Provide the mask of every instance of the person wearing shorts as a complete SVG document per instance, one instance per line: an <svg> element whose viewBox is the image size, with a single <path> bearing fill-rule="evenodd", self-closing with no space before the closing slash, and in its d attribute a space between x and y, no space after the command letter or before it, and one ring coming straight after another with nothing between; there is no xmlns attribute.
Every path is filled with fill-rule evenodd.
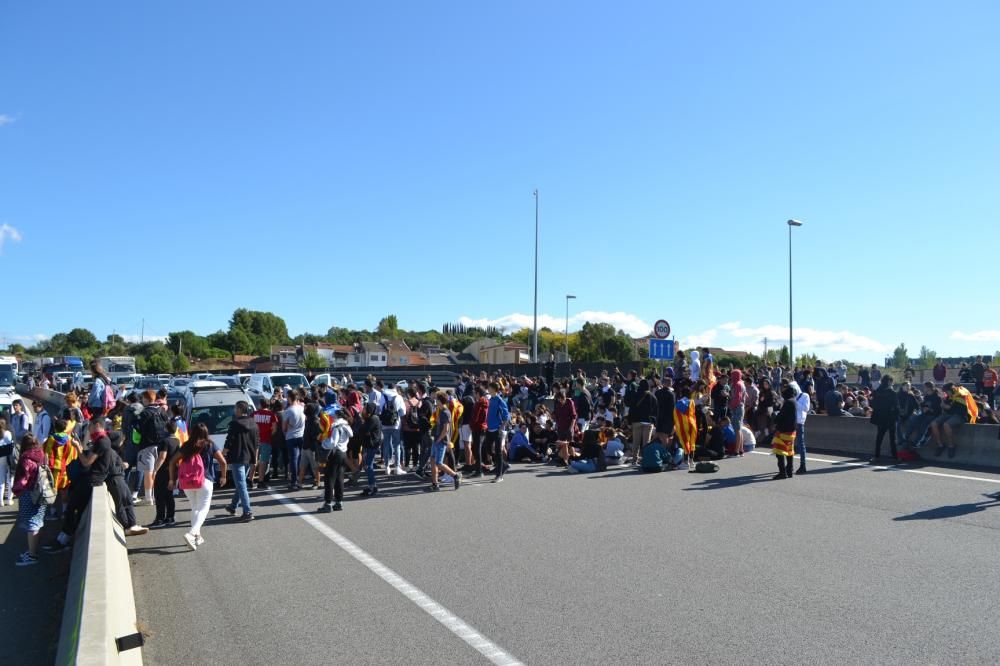
<svg viewBox="0 0 1000 666"><path fill-rule="evenodd" d="M431 485L424 490L431 492L440 491L438 484L439 475L443 472L453 477L456 491L460 486L461 480L461 473L452 469L444 463L445 457L448 450L453 426L451 413L448 408L449 400L448 394L442 391L437 393L436 399L438 404L438 410L436 423L434 427L431 454L432 467L431 472Z"/></svg>
<svg viewBox="0 0 1000 666"><path fill-rule="evenodd" d="M954 429L974 419L970 411L970 402L974 406L968 390L948 382L943 388L945 395L943 403L944 412L932 421L930 427L933 440L937 447L935 452L935 456L940 456L947 446L949 459L955 456Z"/></svg>
<svg viewBox="0 0 1000 666"><path fill-rule="evenodd" d="M140 473L144 475L147 473L151 474L155 471L158 452L158 446L147 446L142 448L138 451L137 462L137 467Z"/></svg>
<svg viewBox="0 0 1000 666"><path fill-rule="evenodd" d="M473 438L471 425L469 424L463 423L459 429L460 448L465 451L465 463L467 467L473 467L472 440Z"/></svg>

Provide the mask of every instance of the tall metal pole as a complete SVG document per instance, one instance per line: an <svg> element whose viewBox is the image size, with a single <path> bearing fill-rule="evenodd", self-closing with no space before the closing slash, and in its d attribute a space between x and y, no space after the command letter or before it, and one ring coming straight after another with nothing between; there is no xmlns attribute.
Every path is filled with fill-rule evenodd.
<svg viewBox="0 0 1000 666"><path fill-rule="evenodd" d="M534 189L535 205L535 243L534 266L534 313L533 330L532 353L532 362L538 363L538 262L539 240L539 212L538 189Z"/></svg>
<svg viewBox="0 0 1000 666"><path fill-rule="evenodd" d="M789 367L794 369L793 338L793 311L792 288L792 224L789 223L788 227L789 237Z"/></svg>
<svg viewBox="0 0 1000 666"><path fill-rule="evenodd" d="M569 361L568 350L568 322L569 316L568 311L569 305L569 301L576 298L575 295L566 295L566 325L565 332L564 353L566 357L567 362Z"/></svg>

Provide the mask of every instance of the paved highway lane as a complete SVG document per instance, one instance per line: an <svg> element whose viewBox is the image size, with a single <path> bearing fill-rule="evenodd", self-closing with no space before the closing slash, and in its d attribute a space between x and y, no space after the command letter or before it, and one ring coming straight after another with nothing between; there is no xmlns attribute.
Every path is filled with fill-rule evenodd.
<svg viewBox="0 0 1000 666"><path fill-rule="evenodd" d="M377 499L350 498L343 512L302 519L319 505L317 493L253 494L258 520L248 525L215 518L203 530L207 543L193 554L183 546L180 527L129 540L139 616L152 633L145 652L148 663L204 662L209 657L220 664L318 663L459 664L512 663L602 664L611 663L1000 663L998 632L1000 504L984 495L1000 491L1000 475L929 468L926 475L840 463L833 456L816 456L810 476L771 482L775 461L767 455L726 460L715 476L675 472L649 476L622 469L598 475L570 475L546 466L517 466L504 484L468 483L459 491L425 495L414 480L384 479ZM180 501L178 519L187 520L187 501ZM151 517L151 508L139 508L140 517Z"/></svg>

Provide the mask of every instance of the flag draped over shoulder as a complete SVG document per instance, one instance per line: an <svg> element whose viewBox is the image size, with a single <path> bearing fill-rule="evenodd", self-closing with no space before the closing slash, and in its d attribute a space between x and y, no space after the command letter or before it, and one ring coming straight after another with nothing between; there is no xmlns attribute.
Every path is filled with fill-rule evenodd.
<svg viewBox="0 0 1000 666"><path fill-rule="evenodd" d="M683 398L677 401L674 412L674 417L675 431L682 447L686 454L692 454L695 450L697 435L696 403L688 398Z"/></svg>
<svg viewBox="0 0 1000 666"><path fill-rule="evenodd" d="M977 423L978 419L978 407L972 394L965 388L961 386L955 386L951 399L955 402L960 403L964 403L969 414L970 419L969 423Z"/></svg>

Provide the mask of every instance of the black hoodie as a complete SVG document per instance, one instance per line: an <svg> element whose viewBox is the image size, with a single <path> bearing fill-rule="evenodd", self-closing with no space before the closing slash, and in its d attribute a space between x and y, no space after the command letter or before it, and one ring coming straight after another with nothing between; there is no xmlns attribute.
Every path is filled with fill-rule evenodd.
<svg viewBox="0 0 1000 666"><path fill-rule="evenodd" d="M227 434L224 449L227 463L231 465L237 464L246 465L254 464L256 460L259 441L258 429L251 415L244 415L233 420L230 424Z"/></svg>

